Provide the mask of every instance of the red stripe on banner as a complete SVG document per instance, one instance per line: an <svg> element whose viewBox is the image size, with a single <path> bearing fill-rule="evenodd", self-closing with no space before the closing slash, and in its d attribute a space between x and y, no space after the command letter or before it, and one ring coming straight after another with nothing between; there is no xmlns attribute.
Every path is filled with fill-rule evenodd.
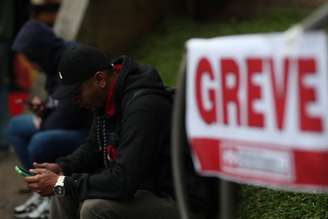
<svg viewBox="0 0 328 219"><path fill-rule="evenodd" d="M201 171L220 171L219 163L219 143L217 140L211 139L193 138L191 144L192 144L192 148L194 155L196 155L200 165Z"/></svg>
<svg viewBox="0 0 328 219"><path fill-rule="evenodd" d="M318 152L310 151L298 150L294 150L295 171L296 179L296 183L303 184L311 184L324 185L328 185L328 151L322 151Z"/></svg>
<svg viewBox="0 0 328 219"><path fill-rule="evenodd" d="M328 188L328 150L316 151L312 151L296 149L291 149L289 152L289 148L285 147L285 151L291 154L291 178L275 178L267 174L260 174L254 175L238 170L231 169L227 172L222 165L221 160L221 154L223 140L208 139L202 138L192 138L191 143L194 157L197 159L199 166L198 171L204 174L208 173L225 176L226 177L239 182L260 184L265 185L279 186L280 187L287 186L297 188ZM262 145L261 149L271 151L284 151L282 145L273 145L248 142L241 142L251 148L258 148Z"/></svg>

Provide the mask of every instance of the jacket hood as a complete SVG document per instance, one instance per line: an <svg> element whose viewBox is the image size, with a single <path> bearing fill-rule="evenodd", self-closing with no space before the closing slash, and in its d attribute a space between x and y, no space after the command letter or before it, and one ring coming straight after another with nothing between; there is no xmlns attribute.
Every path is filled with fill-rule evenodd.
<svg viewBox="0 0 328 219"><path fill-rule="evenodd" d="M60 57L63 50L69 43L58 37L54 34L53 30L44 23L36 20L31 20L26 22L17 35L14 41L12 48L14 51L23 53L30 61L37 64L44 70L46 74L51 74L49 75L57 74L57 68Z"/></svg>
<svg viewBox="0 0 328 219"><path fill-rule="evenodd" d="M151 66L138 64L132 60L129 56L122 56L113 61L113 64L121 64L122 67L117 80L114 91L114 100L116 107L122 105L120 104L123 99L125 94L129 93L134 90L139 89L156 89L160 90L165 88L162 80L159 74L156 69Z"/></svg>
<svg viewBox="0 0 328 219"><path fill-rule="evenodd" d="M44 72L47 76L46 88L48 92L52 93L57 83L57 68L62 54L65 48L74 43L72 42L66 41L58 37L54 34L53 30L44 23L36 20L31 20L26 22L20 30L15 39L12 48L14 51L22 53L32 62L40 66Z"/></svg>

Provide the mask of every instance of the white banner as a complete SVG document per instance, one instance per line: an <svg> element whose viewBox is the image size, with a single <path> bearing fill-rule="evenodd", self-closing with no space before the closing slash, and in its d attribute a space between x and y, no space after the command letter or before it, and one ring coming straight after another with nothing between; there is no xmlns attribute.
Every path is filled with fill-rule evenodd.
<svg viewBox="0 0 328 219"><path fill-rule="evenodd" d="M212 174L235 178L249 182L297 185L317 184L328 183L328 176L323 180L311 170L302 170L309 171L306 177L319 178L325 182L309 182L298 175L298 167L318 165L324 155L328 156L328 103L327 50L326 35L320 31L298 35L293 41L287 41L283 34L278 33L223 37L206 40L202 39L193 39L187 42L187 83L186 120L187 136L193 147L195 164L200 172L204 174ZM320 158L312 163L303 163L307 160L318 154ZM320 165L328 165L328 160Z"/></svg>

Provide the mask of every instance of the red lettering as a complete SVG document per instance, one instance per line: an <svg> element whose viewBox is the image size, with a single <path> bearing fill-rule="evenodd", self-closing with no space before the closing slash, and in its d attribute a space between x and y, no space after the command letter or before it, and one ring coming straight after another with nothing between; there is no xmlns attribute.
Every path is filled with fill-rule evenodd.
<svg viewBox="0 0 328 219"><path fill-rule="evenodd" d="M282 83L277 83L276 75L277 75L274 68L273 61L272 59L269 60L270 72L273 97L274 103L274 107L276 120L276 124L277 128L281 130L283 127L285 117L286 101L288 85L289 71L290 60L286 57L283 61L282 78L281 77Z"/></svg>
<svg viewBox="0 0 328 219"><path fill-rule="evenodd" d="M221 60L221 64L222 84L222 95L223 119L225 124L228 124L228 104L229 102L233 102L235 104L237 116L237 123L239 126L241 122L240 117L240 104L238 99L239 81L239 71L237 63L234 60L226 58ZM228 75L233 76L234 80L235 83L230 87L229 88L228 81Z"/></svg>
<svg viewBox="0 0 328 219"><path fill-rule="evenodd" d="M253 79L254 75L263 73L262 72L263 67L263 63L261 59L257 58L250 58L246 60L247 66L247 89L248 93L247 100L247 112L248 116L247 121L249 126L256 127L262 127L264 126L263 117L263 113L256 112L253 107L255 100L260 99L261 97L261 87L253 83L252 79Z"/></svg>
<svg viewBox="0 0 328 219"><path fill-rule="evenodd" d="M299 75L298 79L299 95L299 104L300 113L299 111L300 121L300 129L306 131L310 131L321 132L322 130L322 119L318 117L312 117L307 113L306 108L309 102L314 102L316 99L315 91L312 87L304 86L304 80L306 76L307 75L316 73L316 64L314 59L312 58L302 58L298 60L298 67Z"/></svg>
<svg viewBox="0 0 328 219"><path fill-rule="evenodd" d="M216 120L216 106L215 102L216 98L215 91L214 89L208 89L208 97L211 103L211 107L207 109L206 108L203 101L202 94L202 78L206 75L208 75L211 80L214 80L214 75L209 61L205 58L201 58L198 64L196 72L195 84L196 94L196 101L197 107L202 118L205 122L209 124L215 122Z"/></svg>

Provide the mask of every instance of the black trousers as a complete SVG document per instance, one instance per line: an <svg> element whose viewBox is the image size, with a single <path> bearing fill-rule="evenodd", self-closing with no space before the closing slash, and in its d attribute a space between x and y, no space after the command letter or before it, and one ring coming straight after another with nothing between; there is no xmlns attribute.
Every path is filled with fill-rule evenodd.
<svg viewBox="0 0 328 219"><path fill-rule="evenodd" d="M135 195L134 199L124 201L96 199L90 199L86 200L81 203L78 201L77 197L53 197L51 205L50 218L53 219L73 219L77 218L86 219L154 219L179 219L180 217L176 203L172 198L159 198L150 192L139 190Z"/></svg>

